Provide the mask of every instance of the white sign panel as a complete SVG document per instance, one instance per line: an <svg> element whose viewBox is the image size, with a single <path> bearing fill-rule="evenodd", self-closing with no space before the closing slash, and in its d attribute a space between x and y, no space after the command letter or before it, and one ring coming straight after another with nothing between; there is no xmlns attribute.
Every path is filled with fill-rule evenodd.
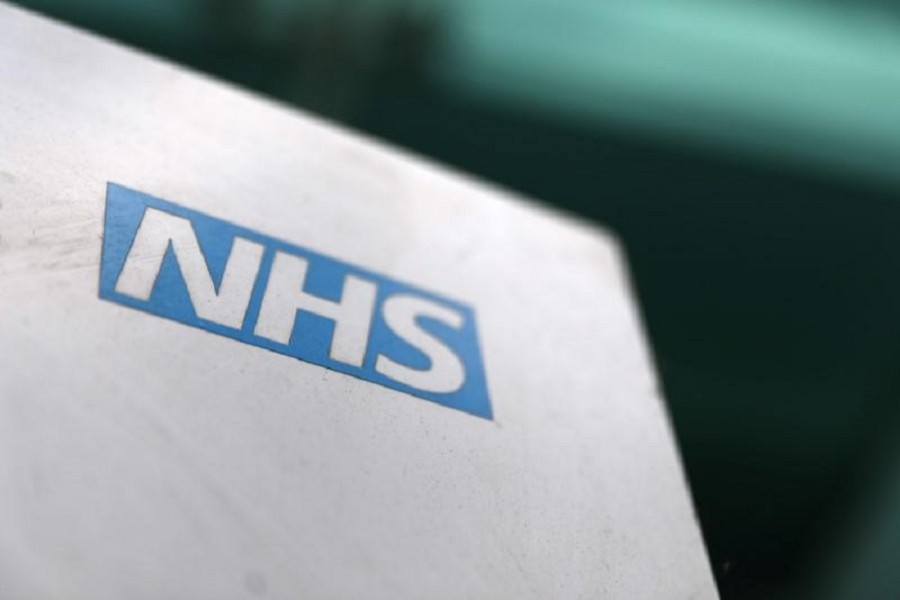
<svg viewBox="0 0 900 600"><path fill-rule="evenodd" d="M201 598L492 599L602 598L640 600L717 598L708 562L619 251L606 233L311 118L13 8L0 8L0 597L32 599Z"/></svg>

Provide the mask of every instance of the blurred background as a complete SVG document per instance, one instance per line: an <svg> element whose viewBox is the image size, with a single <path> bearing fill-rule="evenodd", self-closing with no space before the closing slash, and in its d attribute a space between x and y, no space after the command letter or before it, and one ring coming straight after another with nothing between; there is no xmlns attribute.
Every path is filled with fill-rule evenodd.
<svg viewBox="0 0 900 600"><path fill-rule="evenodd" d="M900 3L895 0L640 0L17 0L25 6L287 102L532 196L616 230L626 248L718 583L723 599L900 599L900 192Z"/></svg>

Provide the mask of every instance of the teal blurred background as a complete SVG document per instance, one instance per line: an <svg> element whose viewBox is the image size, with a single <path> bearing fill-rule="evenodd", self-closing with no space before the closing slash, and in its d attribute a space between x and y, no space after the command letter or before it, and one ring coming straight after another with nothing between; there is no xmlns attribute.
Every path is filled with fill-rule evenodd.
<svg viewBox="0 0 900 600"><path fill-rule="evenodd" d="M900 168L900 3L888 0L774 2L770 0L306 0L22 0L18 3L303 108L520 191L616 230L626 247L719 586L724 599L899 599L900 585Z"/></svg>

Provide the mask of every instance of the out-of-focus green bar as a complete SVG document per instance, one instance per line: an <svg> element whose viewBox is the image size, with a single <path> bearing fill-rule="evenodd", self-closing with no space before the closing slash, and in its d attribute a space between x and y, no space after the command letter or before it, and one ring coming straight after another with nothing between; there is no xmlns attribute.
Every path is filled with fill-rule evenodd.
<svg viewBox="0 0 900 600"><path fill-rule="evenodd" d="M448 43L435 71L445 84L461 94L551 111L571 120L612 122L660 133L826 168L833 168L900 185L896 160L900 147L900 61L900 23L875 6L858 3L788 3L756 0L735 2L664 0L627 1L559 0L463 0L453 5Z"/></svg>

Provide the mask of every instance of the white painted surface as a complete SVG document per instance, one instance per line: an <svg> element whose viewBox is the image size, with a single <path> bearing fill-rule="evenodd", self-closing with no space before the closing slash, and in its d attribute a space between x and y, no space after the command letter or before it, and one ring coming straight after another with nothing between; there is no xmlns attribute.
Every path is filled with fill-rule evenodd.
<svg viewBox="0 0 900 600"><path fill-rule="evenodd" d="M191 598L524 598L707 599L717 596L619 254L607 235L305 116L5 6L0 6L0 576L0 597L35 599ZM335 372L97 299L105 184L120 183L475 305L495 420L491 422Z"/></svg>

